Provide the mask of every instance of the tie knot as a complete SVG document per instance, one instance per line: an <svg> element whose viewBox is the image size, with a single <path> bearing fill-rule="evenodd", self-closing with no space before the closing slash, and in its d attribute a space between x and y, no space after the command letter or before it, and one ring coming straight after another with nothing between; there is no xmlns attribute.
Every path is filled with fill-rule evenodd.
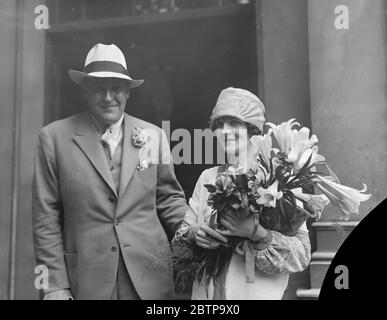
<svg viewBox="0 0 387 320"><path fill-rule="evenodd" d="M104 135L112 134L113 132L111 127L110 126L106 128L104 132Z"/></svg>
<svg viewBox="0 0 387 320"><path fill-rule="evenodd" d="M107 128L101 137L101 140L104 141L108 141L112 139L114 139L114 135L112 130L111 128Z"/></svg>
<svg viewBox="0 0 387 320"><path fill-rule="evenodd" d="M104 147L107 148L108 148L109 152L110 158L112 158L116 147L117 147L117 143L116 138L113 133L111 129L112 128L107 128L101 138L101 142Z"/></svg>

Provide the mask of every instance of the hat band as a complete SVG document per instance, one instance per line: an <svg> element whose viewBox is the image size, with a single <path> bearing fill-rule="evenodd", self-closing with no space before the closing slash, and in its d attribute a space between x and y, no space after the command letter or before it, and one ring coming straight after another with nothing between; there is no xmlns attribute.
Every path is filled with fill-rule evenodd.
<svg viewBox="0 0 387 320"><path fill-rule="evenodd" d="M120 64L115 62L109 61L97 61L89 63L86 67L85 65L84 71L85 73L104 72L110 72L119 73L124 75L129 76L127 70Z"/></svg>

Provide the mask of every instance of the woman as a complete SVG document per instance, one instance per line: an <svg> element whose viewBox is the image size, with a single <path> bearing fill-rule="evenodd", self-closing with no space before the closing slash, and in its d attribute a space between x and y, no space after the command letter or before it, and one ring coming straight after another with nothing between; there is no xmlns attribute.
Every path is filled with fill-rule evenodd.
<svg viewBox="0 0 387 320"><path fill-rule="evenodd" d="M222 167L214 167L204 171L199 178L191 198L189 202L192 210L186 214L184 222L176 234L174 241L179 241L183 239L194 242L199 246L206 249L215 249L227 242L227 236L237 236L246 238L248 245L252 249L253 269L255 264L253 281L246 281L247 265L245 260L246 246L236 249L233 253L224 277L224 289L219 291L217 287L218 281L211 281L207 289L203 282L195 281L193 285L192 299L241 299L245 300L276 299L281 299L288 283L289 273L300 272L309 265L311 252L308 231L304 222L294 236L285 236L279 232L267 230L260 225L254 215L249 215L245 218L237 220L234 215L225 215L220 222L224 230L214 230L208 226L212 208L207 205L209 194L204 184L214 184L216 176ZM227 154L227 163L249 168L253 161L255 152L250 140L251 136L262 133L265 108L257 96L246 90L234 88L227 88L221 92L211 117L210 128L215 131L218 139Z"/></svg>

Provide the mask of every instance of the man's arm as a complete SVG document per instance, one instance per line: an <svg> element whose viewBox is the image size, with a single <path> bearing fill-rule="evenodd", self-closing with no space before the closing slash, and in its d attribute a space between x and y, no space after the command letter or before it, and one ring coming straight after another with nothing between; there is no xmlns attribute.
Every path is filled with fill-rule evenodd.
<svg viewBox="0 0 387 320"><path fill-rule="evenodd" d="M157 187L156 202L158 215L168 234L169 240L173 237L180 224L183 222L185 214L189 208L185 198L185 194L176 178L174 171L172 159L169 146L164 132L161 130L161 135L159 153L159 162L157 170Z"/></svg>
<svg viewBox="0 0 387 320"><path fill-rule="evenodd" d="M34 245L36 260L38 265L44 265L48 268L49 276L49 288L42 290L44 294L50 293L56 291L70 288L64 259L62 233L62 206L60 196L58 176L54 145L52 139L49 135L45 127L40 131L38 146L35 158L35 164L32 188L32 205Z"/></svg>

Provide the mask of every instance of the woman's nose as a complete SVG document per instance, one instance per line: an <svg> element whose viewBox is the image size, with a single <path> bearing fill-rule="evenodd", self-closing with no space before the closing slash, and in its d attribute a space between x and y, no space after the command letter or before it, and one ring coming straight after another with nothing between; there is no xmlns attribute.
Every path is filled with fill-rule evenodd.
<svg viewBox="0 0 387 320"><path fill-rule="evenodd" d="M230 133L232 130L234 128L227 123L224 123L223 127L222 128L222 132L225 133Z"/></svg>

